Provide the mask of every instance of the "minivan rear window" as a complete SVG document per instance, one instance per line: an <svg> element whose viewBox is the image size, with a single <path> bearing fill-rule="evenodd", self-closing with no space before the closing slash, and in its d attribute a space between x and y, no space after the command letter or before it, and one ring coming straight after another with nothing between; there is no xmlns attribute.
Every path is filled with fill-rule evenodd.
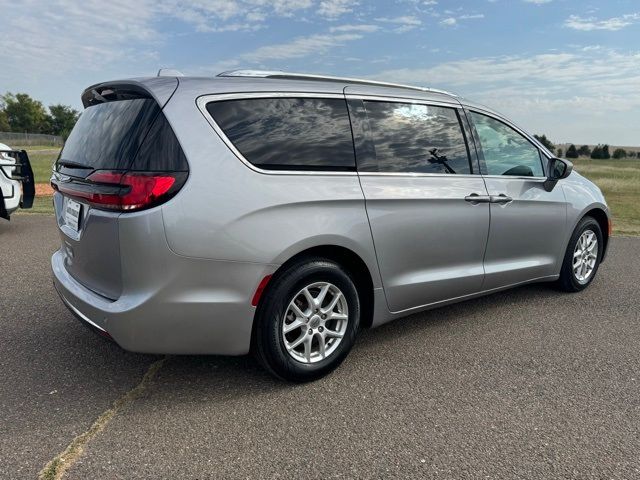
<svg viewBox="0 0 640 480"><path fill-rule="evenodd" d="M347 107L345 99L319 98L250 98L212 102L207 105L208 111L227 137L247 161L262 169L281 170L355 171L355 157Z"/></svg>
<svg viewBox="0 0 640 480"><path fill-rule="evenodd" d="M68 138L60 154L58 162L67 161L97 170L102 169L113 170L128 169L147 132L160 110L155 100L147 98L133 99L107 102L88 107L84 110Z"/></svg>
<svg viewBox="0 0 640 480"><path fill-rule="evenodd" d="M110 101L90 106L85 109L68 138L58 160L58 168L71 167L67 172L87 174L94 170L172 171L188 171L187 160L171 127L155 100L150 98L134 98L132 99Z"/></svg>

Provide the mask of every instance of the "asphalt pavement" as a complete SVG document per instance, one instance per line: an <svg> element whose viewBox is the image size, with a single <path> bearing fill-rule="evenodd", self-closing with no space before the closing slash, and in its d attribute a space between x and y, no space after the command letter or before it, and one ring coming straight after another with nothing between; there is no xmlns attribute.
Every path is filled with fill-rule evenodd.
<svg viewBox="0 0 640 480"><path fill-rule="evenodd" d="M194 356L168 357L138 396L121 405L89 441L64 476L71 479L100 478L208 479L268 478L640 478L640 239L614 238L607 260L589 290L569 296L544 285L528 286L420 314L363 333L345 363L331 376L311 384L292 385L273 380L250 359ZM22 215L0 225L0 478L32 478L117 401L135 388L158 357L128 353L84 328L59 301L51 283L49 259L59 242L52 216Z"/></svg>

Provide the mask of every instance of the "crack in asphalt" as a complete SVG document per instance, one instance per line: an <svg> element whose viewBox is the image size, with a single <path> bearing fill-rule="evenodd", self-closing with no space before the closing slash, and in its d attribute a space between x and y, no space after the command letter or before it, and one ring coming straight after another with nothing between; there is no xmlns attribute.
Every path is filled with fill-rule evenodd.
<svg viewBox="0 0 640 480"><path fill-rule="evenodd" d="M111 407L100 415L94 422L89 429L75 437L63 452L59 454L46 464L44 468L39 472L38 480L59 480L63 478L65 474L77 461L81 456L88 443L105 428L118 412L141 396L145 391L153 380L168 358L166 356L161 359L151 364L139 384L116 400Z"/></svg>

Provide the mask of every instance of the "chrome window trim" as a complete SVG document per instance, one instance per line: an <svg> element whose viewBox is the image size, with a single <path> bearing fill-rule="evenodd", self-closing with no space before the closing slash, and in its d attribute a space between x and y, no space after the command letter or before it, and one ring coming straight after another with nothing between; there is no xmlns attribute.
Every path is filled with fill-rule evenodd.
<svg viewBox="0 0 640 480"><path fill-rule="evenodd" d="M255 172L267 175L309 175L332 176L358 176L357 170L352 172L348 171L315 171L293 170L270 170L261 168L254 165L246 159L242 153L236 148L207 110L206 105L213 102L229 100L253 98L323 98L340 99L345 100L344 94L328 93L298 92L282 92L245 92L222 94L212 94L201 96L196 99L197 106L200 111L219 137L234 154L246 166Z"/></svg>
<svg viewBox="0 0 640 480"><path fill-rule="evenodd" d="M547 180L547 178L546 177L534 176L521 176L499 175L482 175L483 178L503 179L526 180L543 182Z"/></svg>
<svg viewBox="0 0 640 480"><path fill-rule="evenodd" d="M363 177L370 176L386 176L409 177L434 177L441 178L445 177L450 178L483 178L478 174L450 174L432 173L410 172L358 172L359 176Z"/></svg>
<svg viewBox="0 0 640 480"><path fill-rule="evenodd" d="M456 101L447 102L439 100L421 99L392 96L378 95L367 95L347 93L344 95L347 100L377 101L381 102L419 104L453 108L457 109L462 108L460 103Z"/></svg>
<svg viewBox="0 0 640 480"><path fill-rule="evenodd" d="M499 179L522 180L534 181L539 182L543 182L547 180L547 177L531 176L521 176L499 175L464 174L442 174L436 173L404 172L359 172L359 176L394 176L417 177L437 177L460 178L490 178Z"/></svg>
<svg viewBox="0 0 640 480"><path fill-rule="evenodd" d="M551 157L547 153L551 153L533 137L525 131L500 115L477 107L469 107L463 105L463 108L468 111L477 113L489 117L506 125L516 131L532 144L546 158L547 164ZM485 178L500 178L523 179L531 179L529 180L537 179L545 181L547 180L547 176L514 176L492 175L481 175ZM544 164L541 159L542 168L545 175L547 171L547 165Z"/></svg>

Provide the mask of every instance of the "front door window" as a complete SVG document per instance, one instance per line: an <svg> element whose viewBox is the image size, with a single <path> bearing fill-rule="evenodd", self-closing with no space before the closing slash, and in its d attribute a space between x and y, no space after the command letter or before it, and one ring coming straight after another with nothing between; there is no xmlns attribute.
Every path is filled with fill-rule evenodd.
<svg viewBox="0 0 640 480"><path fill-rule="evenodd" d="M509 126L494 118L475 112L470 112L471 118L474 124L480 144L478 151L486 166L487 175L508 176L520 176L543 177L544 175L539 149L523 136Z"/></svg>

